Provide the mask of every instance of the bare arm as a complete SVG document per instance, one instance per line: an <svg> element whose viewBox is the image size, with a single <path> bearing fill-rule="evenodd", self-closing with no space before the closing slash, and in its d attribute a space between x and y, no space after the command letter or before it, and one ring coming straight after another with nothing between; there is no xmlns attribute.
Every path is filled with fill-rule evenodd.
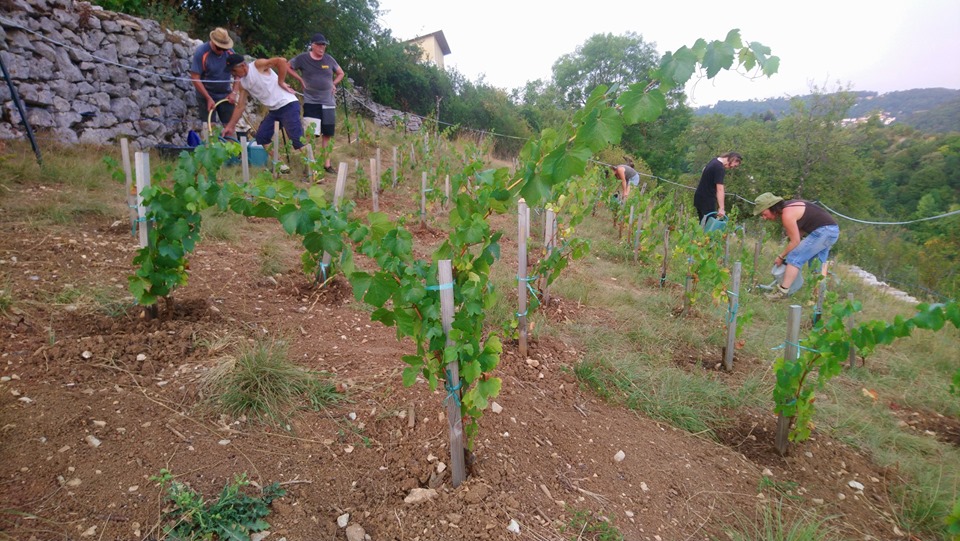
<svg viewBox="0 0 960 541"><path fill-rule="evenodd" d="M270 68L277 72L278 80L278 85L284 90L293 93L293 90L289 87L285 81L285 79L288 73L288 63L286 59L281 57L275 57L267 59L257 59L254 63L255 68L265 74Z"/></svg>
<svg viewBox="0 0 960 541"><path fill-rule="evenodd" d="M237 87L239 95L232 117L224 128L223 133L224 138L235 134L235 128L241 117L245 109L248 94L239 84Z"/></svg>
<svg viewBox="0 0 960 541"><path fill-rule="evenodd" d="M719 218L725 216L725 188L723 184L716 184L716 192L718 208L717 214Z"/></svg>
<svg viewBox="0 0 960 541"><path fill-rule="evenodd" d="M287 65L287 74L291 76L300 83L302 89L306 89L307 86L304 80L296 71L288 60Z"/></svg>
<svg viewBox="0 0 960 541"><path fill-rule="evenodd" d="M190 75L193 85L199 94L205 98L207 102L208 111L213 109L215 104L214 100L211 97L201 81L200 74L191 72Z"/></svg>
<svg viewBox="0 0 960 541"><path fill-rule="evenodd" d="M801 240L800 231L797 222L803 214L803 207L785 207L781 216L781 221L789 241L785 248L777 258L782 262L787 254L799 245Z"/></svg>

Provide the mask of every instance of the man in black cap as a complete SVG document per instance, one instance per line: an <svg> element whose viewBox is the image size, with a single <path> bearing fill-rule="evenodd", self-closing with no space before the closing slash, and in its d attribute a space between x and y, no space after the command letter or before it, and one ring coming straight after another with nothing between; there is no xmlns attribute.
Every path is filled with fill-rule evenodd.
<svg viewBox="0 0 960 541"><path fill-rule="evenodd" d="M312 38L309 51L298 55L289 61L289 74L300 82L304 90L303 119L307 133L311 135L321 135L324 149L331 148L331 140L335 134L336 86L344 77L345 73L334 58L326 52L328 41L322 33L315 33ZM324 168L328 173L337 173L331 164L330 152L327 152Z"/></svg>
<svg viewBox="0 0 960 541"><path fill-rule="evenodd" d="M227 57L233 53L233 41L225 28L215 28L210 34L210 41L200 45L193 55L189 73L196 91L197 103L201 121L206 122L210 117L209 113L216 107L216 115L222 124L226 124L233 114L237 96L232 92L231 75L226 63ZM224 98L228 98L227 102L215 105Z"/></svg>

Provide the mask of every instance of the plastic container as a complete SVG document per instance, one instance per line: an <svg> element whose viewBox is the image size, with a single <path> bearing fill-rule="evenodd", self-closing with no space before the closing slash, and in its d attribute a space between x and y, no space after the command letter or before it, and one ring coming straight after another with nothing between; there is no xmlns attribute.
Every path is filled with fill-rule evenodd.
<svg viewBox="0 0 960 541"><path fill-rule="evenodd" d="M268 163L268 154L264 147L255 143L248 143L247 151L248 157L248 161L251 166L265 167Z"/></svg>
<svg viewBox="0 0 960 541"><path fill-rule="evenodd" d="M774 265L770 273L774 275L776 284L779 285L782 283L787 266L785 265ZM793 283L791 285L788 291L788 295L792 295L798 291L802 287L804 282L801 269Z"/></svg>

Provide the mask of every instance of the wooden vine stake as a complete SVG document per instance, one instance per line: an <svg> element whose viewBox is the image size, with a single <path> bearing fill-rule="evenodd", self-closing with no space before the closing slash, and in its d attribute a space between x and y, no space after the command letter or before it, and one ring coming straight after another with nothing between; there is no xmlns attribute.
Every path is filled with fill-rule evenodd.
<svg viewBox="0 0 960 541"><path fill-rule="evenodd" d="M553 209L547 208L545 212L544 237L545 258L549 258L555 248L556 230L556 214ZM543 306L549 305L550 298L549 287L546 282L547 277L543 277L544 283L543 290Z"/></svg>
<svg viewBox="0 0 960 541"><path fill-rule="evenodd" d="M726 267L729 265L729 257L731 241L731 233L724 233L723 236L725 240L723 260L723 266Z"/></svg>
<svg viewBox="0 0 960 541"><path fill-rule="evenodd" d="M822 279L817 286L817 298L812 317L812 321L813 325L816 325L822 317L822 312L825 299L827 282L826 284L826 279Z"/></svg>
<svg viewBox="0 0 960 541"><path fill-rule="evenodd" d="M379 177L382 172L381 150L379 146L376 149L376 169L378 177L377 185L379 185Z"/></svg>
<svg viewBox="0 0 960 541"><path fill-rule="evenodd" d="M785 362L796 362L799 358L799 349L798 345L800 333L801 313L801 306L797 305L790 305L788 311L786 340L784 346L784 358ZM794 420L793 417L786 417L782 414L779 414L775 438L775 445L778 452L781 456L786 456L789 446L789 432Z"/></svg>
<svg viewBox="0 0 960 541"><path fill-rule="evenodd" d="M662 288L666 280L667 274L669 255L669 227L665 225L664 230L664 249L663 260L660 283L660 287Z"/></svg>
<svg viewBox="0 0 960 541"><path fill-rule="evenodd" d="M133 181L130 159L129 143L127 138L121 138L121 156L122 164L125 176L125 184L131 229L131 236L136 236L137 230L138 206L138 195L137 186Z"/></svg>
<svg viewBox="0 0 960 541"><path fill-rule="evenodd" d="M445 179L445 190L444 209L448 209L451 197L451 191L450 176L446 174Z"/></svg>
<svg viewBox="0 0 960 541"><path fill-rule="evenodd" d="M135 155L136 183L136 197L135 202L137 215L139 244L141 248L148 246L149 238L150 223L146 218L146 209L143 205L143 190L151 186L149 155L147 152L143 152L137 151Z"/></svg>
<svg viewBox="0 0 960 541"><path fill-rule="evenodd" d="M851 340L848 362L848 366L850 369L854 368L857 356L855 344ZM854 314L851 314L846 323L846 328L849 333L855 326ZM854 299L853 293L847 293L847 300L852 303Z"/></svg>
<svg viewBox="0 0 960 541"><path fill-rule="evenodd" d="M726 346L724 352L724 365L727 372L732 371L735 349L736 339L737 317L739 305L739 297L742 267L742 263L738 261L734 263L732 271L732 282L730 291L728 293L729 302L727 324L727 335Z"/></svg>
<svg viewBox="0 0 960 541"><path fill-rule="evenodd" d="M518 270L517 274L518 288L518 311L519 349L520 356L524 359L527 357L528 329L526 313L527 309L527 225L527 206L525 201L522 197L518 202Z"/></svg>
<svg viewBox="0 0 960 541"><path fill-rule="evenodd" d="M305 145L306 155L306 164L308 179L311 184L315 182L315 171L314 167L315 161L314 149L312 144Z"/></svg>
<svg viewBox="0 0 960 541"><path fill-rule="evenodd" d="M421 192L421 211L420 215L421 221L421 227L426 225L425 219L426 215L426 204L427 182L427 173L423 171L422 175Z"/></svg>
<svg viewBox="0 0 960 541"><path fill-rule="evenodd" d="M136 191L135 204L137 215L139 247L144 248L149 246L149 232L151 228L151 224L147 219L146 214L147 210L143 203L143 191L151 186L149 154L146 152L135 152L135 164L134 162L136 181ZM157 303L144 308L144 314L147 319L155 319L158 315L158 308Z"/></svg>
<svg viewBox="0 0 960 541"><path fill-rule="evenodd" d="M693 287L693 278L692 269L693 259L688 256L688 269L685 277L684 284L683 306L681 312L681 316L685 317L688 314L691 307L691 298Z"/></svg>
<svg viewBox="0 0 960 541"><path fill-rule="evenodd" d="M457 361L449 362L446 368L447 376L448 397L445 401L450 441L452 481L454 488L458 487L465 479L465 457L463 441L463 425L461 413L459 388L460 384L458 365ZM438 265L438 272L440 291L442 328L447 336L446 344L449 348L455 344L449 337L454 316L454 298L451 260L439 260Z"/></svg>
<svg viewBox="0 0 960 541"><path fill-rule="evenodd" d="M340 162L338 169L337 183L335 187L334 199L333 204L335 209L339 208L339 205L345 191L346 180L347 178L347 162ZM330 265L332 257L328 252L324 252L321 265L321 271L324 275L324 284L329 280L330 276L327 275L327 270Z"/></svg>
<svg viewBox="0 0 960 541"><path fill-rule="evenodd" d="M755 247L753 261L753 266L751 272L751 278L750 282L754 288L758 285L756 274L759 262L760 254L761 254L762 242L761 240L757 240Z"/></svg>
<svg viewBox="0 0 960 541"><path fill-rule="evenodd" d="M397 151L397 147L393 147L392 150L392 187L396 189L397 183L397 174L398 166Z"/></svg>
<svg viewBox="0 0 960 541"><path fill-rule="evenodd" d="M379 175L378 162L377 158L370 158L371 182L371 188L372 206L374 212L379 212Z"/></svg>
<svg viewBox="0 0 960 541"><path fill-rule="evenodd" d="M248 142L247 137L244 135L240 137L241 151L241 157L242 175L243 183L245 184L249 183L250 177L250 168L248 150ZM312 149L308 144L308 156L312 162ZM313 179L312 174L313 174L311 167L311 182Z"/></svg>

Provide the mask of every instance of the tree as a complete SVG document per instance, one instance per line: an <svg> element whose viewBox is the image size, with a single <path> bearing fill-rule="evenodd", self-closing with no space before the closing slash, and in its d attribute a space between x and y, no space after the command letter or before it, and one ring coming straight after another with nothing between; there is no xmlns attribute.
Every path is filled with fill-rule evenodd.
<svg viewBox="0 0 960 541"><path fill-rule="evenodd" d="M610 34L595 34L573 52L563 56L553 64L553 79L563 105L569 108L578 108L584 105L588 96L599 85L613 86L618 84L623 88L641 79L658 64L659 56L654 44L644 42L642 36L631 31L621 36Z"/></svg>

